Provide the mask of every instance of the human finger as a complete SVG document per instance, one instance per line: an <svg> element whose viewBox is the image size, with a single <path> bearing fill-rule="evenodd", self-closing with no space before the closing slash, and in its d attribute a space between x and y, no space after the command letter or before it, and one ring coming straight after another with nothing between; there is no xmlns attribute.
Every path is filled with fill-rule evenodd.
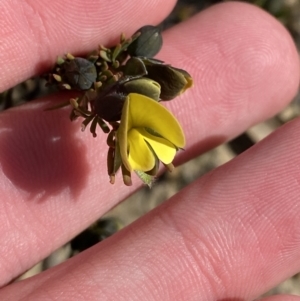
<svg viewBox="0 0 300 301"><path fill-rule="evenodd" d="M87 1L81 0L72 1L68 0L64 1L54 0L50 2L29 0L25 1L13 1L5 0L0 3L1 18L0 25L0 61L1 65L0 74L0 91L3 91L29 78L49 69L58 56L71 52L75 54L87 53L96 48L101 44L105 45L115 42L122 31L130 35L143 25L160 23L168 14L176 2L172 0L162 1L158 0L148 1L111 1L91 0Z"/></svg>
<svg viewBox="0 0 300 301"><path fill-rule="evenodd" d="M10 300L40 300L46 297L53 298L63 291L62 300L69 300L75 294L84 300L97 300L101 294L101 300L252 300L300 270L300 233L299 229L300 217L299 195L300 187L299 163L300 158L298 133L300 129L300 118L284 126L250 149L231 161L199 179L184 189L169 200L132 224L95 246L62 264L34 277L1 289L0 296Z"/></svg>
<svg viewBox="0 0 300 301"><path fill-rule="evenodd" d="M34 103L3 113L1 117L0 154L3 175L1 184L2 202L1 219L7 223L1 228L3 270L11 271L8 277L14 277L48 254L87 226L135 189L138 184L129 189L119 181L113 186L108 185L105 163L107 147L103 138L94 139L85 133L78 132L79 124L69 124L66 110L43 113L44 104ZM191 72L195 80L195 88L170 104L171 109L175 111L187 132L188 145L182 157L185 161L207 148L230 138L246 129L249 125L269 117L285 105L295 93L299 78L299 66L297 53L290 37L282 26L270 16L255 7L238 3L232 3L213 7L184 24L177 27L177 34L184 37L185 45L193 46L197 40L199 45L206 39L207 48L186 54L182 50L177 52L175 47L178 43L173 30L165 33L165 44L174 46L173 56L169 62L176 66L180 55L182 63L187 62L193 68ZM251 38L257 54L264 63L265 52L268 59L263 68L255 64L248 78L227 82L232 73L221 72L220 76L215 72L218 81L208 82L201 88L203 76L212 69L207 60L215 61L215 35L224 40L221 46L227 56L218 61L218 68L223 71L237 60L247 72L250 64L244 57L237 59L238 53L244 53L250 46L243 48L243 43L237 43L246 35ZM215 87L217 82L226 83L225 88L221 89L221 97L217 98ZM235 35L235 25L242 21L244 30ZM19 263L9 256L7 249L15 250ZM212 42L206 37L208 28L215 29L210 34L213 38ZM187 24L199 30L187 32ZM270 29L261 32L259 36L252 34L263 28ZM245 86L252 78L256 85ZM284 52L286 63L282 66L282 56ZM230 90L231 82L236 84L235 89ZM257 72L261 76L261 81L257 80ZM270 32L271 28L274 35L270 40ZM11 279L3 277L2 283ZM240 103L236 100L240 92ZM61 224L68 225L62 230ZM162 58L167 54L163 51ZM252 23L255 15L256 22Z"/></svg>

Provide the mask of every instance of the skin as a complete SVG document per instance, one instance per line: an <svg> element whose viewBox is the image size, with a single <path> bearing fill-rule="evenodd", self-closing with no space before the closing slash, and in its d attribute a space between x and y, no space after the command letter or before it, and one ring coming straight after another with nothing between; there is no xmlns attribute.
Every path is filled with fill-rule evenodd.
<svg viewBox="0 0 300 301"><path fill-rule="evenodd" d="M69 240L140 186L138 179L134 178L134 185L129 188L123 185L120 176L113 187L109 184L106 172L106 153L105 138L99 134L97 141L88 133L80 132L80 122L70 123L68 119L69 109L44 113L44 108L64 100L68 95L59 94L0 113L0 238L0 300L100 300L132 300L190 300L239 301L252 300L300 270L300 208L299 201L300 121L296 119L279 129L245 153L194 182L162 205L110 238L64 263L37 276L21 282L7 285L10 281ZM167 105L178 118L186 134L187 145L184 152L179 153L176 163L182 163L209 149L234 137L253 125L271 117L285 107L296 94L299 83L299 64L297 51L289 34L276 20L256 7L235 2L214 6L164 33L164 47L157 57L191 73L195 82L195 87ZM158 24L171 10L175 1L107 1L85 0L22 1L18 2L3 0L0 5L1 20L0 33L0 85L2 91L36 74L47 70L59 55L69 51L76 55L90 51L100 43L106 45L115 42L122 30L128 36L144 24ZM265 301L293 301L300 300L297 296L266 297Z"/></svg>

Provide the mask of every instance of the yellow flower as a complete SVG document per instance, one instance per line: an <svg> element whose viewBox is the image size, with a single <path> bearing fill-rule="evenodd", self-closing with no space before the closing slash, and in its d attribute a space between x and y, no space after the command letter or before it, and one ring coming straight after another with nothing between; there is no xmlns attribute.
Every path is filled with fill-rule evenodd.
<svg viewBox="0 0 300 301"><path fill-rule="evenodd" d="M181 127L177 120L168 110L155 100L140 94L130 93L126 99L123 107L120 125L117 132L117 137L122 163L129 172L135 171L148 172L154 169L157 163L157 158L166 165L170 164L173 160L178 149L184 147L185 143L184 135Z"/></svg>

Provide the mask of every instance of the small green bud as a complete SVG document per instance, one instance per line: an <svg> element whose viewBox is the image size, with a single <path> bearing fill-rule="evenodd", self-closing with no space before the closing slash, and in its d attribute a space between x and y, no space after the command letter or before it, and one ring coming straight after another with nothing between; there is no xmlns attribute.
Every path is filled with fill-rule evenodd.
<svg viewBox="0 0 300 301"><path fill-rule="evenodd" d="M157 27L149 25L148 25L139 29L135 34L139 32L140 36L136 39L128 46L127 50L130 55L133 56L150 57L150 58L155 56L160 50L162 46L163 41L162 40L161 30Z"/></svg>
<svg viewBox="0 0 300 301"><path fill-rule="evenodd" d="M65 61L62 57L58 57L56 63L58 65L62 65Z"/></svg>
<svg viewBox="0 0 300 301"><path fill-rule="evenodd" d="M53 78L58 82L61 82L62 80L61 76L57 74L53 74Z"/></svg>
<svg viewBox="0 0 300 301"><path fill-rule="evenodd" d="M67 53L66 56L67 59L70 60L76 59L75 58L71 53Z"/></svg>

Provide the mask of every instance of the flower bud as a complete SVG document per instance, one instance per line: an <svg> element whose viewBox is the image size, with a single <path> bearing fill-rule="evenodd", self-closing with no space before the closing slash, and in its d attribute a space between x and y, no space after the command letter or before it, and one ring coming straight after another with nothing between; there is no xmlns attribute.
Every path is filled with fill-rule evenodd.
<svg viewBox="0 0 300 301"><path fill-rule="evenodd" d="M140 77L146 75L147 73L147 71L144 63L142 59L138 57L131 57L126 63L123 67L123 69L122 70L125 76L132 76L136 77L136 76Z"/></svg>
<svg viewBox="0 0 300 301"><path fill-rule="evenodd" d="M61 70L62 77L64 82L70 85L72 88L80 90L87 90L91 88L97 77L97 73L96 68L94 64L88 60L83 58L78 57L71 60L67 60L60 66Z"/></svg>
<svg viewBox="0 0 300 301"><path fill-rule="evenodd" d="M136 39L129 45L127 49L128 53L132 56L150 57L154 57L160 50L162 46L162 37L161 32L159 28L154 26L149 25L141 28L134 34L139 33L140 33L140 36Z"/></svg>
<svg viewBox="0 0 300 301"><path fill-rule="evenodd" d="M157 101L159 101L160 97L161 88L159 84L153 80L148 78L137 78L139 79L134 79L123 84L124 89L125 89L127 94L131 93L135 93L144 95Z"/></svg>
<svg viewBox="0 0 300 301"><path fill-rule="evenodd" d="M193 81L190 75L184 70L172 67L173 66L163 64L162 62L156 60L152 60L144 59L144 61L148 74L145 76L155 81L160 84L161 88L161 93L160 98L163 100L171 100L181 94L193 85Z"/></svg>

